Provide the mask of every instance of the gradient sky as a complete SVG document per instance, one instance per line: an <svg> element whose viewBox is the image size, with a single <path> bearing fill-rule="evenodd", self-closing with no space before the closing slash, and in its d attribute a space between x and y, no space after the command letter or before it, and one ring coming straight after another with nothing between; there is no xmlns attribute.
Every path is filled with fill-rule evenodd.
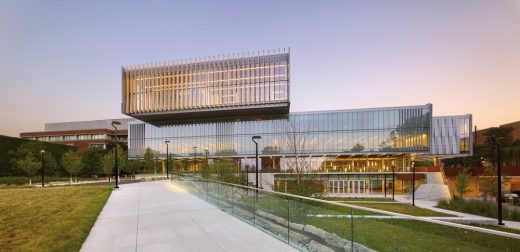
<svg viewBox="0 0 520 252"><path fill-rule="evenodd" d="M473 113L475 126L483 128L520 120L520 2L511 0L379 1L264 1L140 1L43 1L1 0L0 9L0 134L18 136L19 132L43 130L45 122L54 122L119 118L121 97L121 65L136 64L277 48L291 47L291 112L423 104L433 103L434 116Z"/></svg>

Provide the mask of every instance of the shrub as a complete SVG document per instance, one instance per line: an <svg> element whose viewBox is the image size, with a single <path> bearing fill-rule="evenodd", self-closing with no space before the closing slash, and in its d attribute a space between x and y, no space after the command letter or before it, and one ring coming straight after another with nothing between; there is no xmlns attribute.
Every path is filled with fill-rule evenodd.
<svg viewBox="0 0 520 252"><path fill-rule="evenodd" d="M0 186L3 185L25 185L29 183L29 178L24 176L0 176ZM46 175L45 180L46 183L59 181L61 182L65 182L70 181L68 177L51 176L47 176ZM32 178L32 181L33 185L42 183L41 182L41 178L39 174L36 175L36 176ZM79 178L78 181L93 180L98 180L95 178Z"/></svg>

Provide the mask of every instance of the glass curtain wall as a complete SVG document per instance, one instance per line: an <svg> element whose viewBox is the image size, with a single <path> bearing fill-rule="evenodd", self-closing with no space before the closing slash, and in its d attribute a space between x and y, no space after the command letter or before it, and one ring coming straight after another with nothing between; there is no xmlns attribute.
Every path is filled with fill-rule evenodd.
<svg viewBox="0 0 520 252"><path fill-rule="evenodd" d="M208 122L195 122L187 124L180 124L157 127L149 124L136 123L129 126L129 147L130 158L142 157L146 148L151 148L159 157L165 157L166 149L164 141L169 140L171 144L169 148L170 155L177 158L190 158L196 155L200 157L207 148L209 157L250 157L255 155L255 144L250 140L252 136L258 135L262 137L259 143L259 155L264 156L328 156L380 154L385 153L396 154L429 152L430 143L431 104L420 106L354 110L316 112L294 113L282 118L236 118L232 121Z"/></svg>

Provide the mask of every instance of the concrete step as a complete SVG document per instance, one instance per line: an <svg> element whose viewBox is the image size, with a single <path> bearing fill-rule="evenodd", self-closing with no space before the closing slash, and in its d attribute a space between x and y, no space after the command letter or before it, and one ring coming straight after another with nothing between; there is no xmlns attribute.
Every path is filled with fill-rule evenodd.
<svg viewBox="0 0 520 252"><path fill-rule="evenodd" d="M417 199L430 200L435 200L435 201L443 199L449 200L451 198L448 186L443 184L422 184L415 192L415 198Z"/></svg>

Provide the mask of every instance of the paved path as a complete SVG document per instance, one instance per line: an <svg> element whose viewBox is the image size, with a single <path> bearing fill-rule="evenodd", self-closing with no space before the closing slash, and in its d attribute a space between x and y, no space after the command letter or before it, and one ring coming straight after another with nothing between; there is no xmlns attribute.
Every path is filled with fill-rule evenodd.
<svg viewBox="0 0 520 252"><path fill-rule="evenodd" d="M436 201L422 200L415 200L415 205L419 207L429 209L435 211L449 214L454 215L459 217L453 219L458 219L463 221L466 220L478 221L482 223L491 224L497 224L497 218L492 218L476 215L459 212L454 211L440 208L436 208L437 203ZM516 229L520 229L520 222L514 221L503 221L506 227ZM411 203L411 199L403 195L396 195L395 198L397 201L402 202ZM434 219L438 219L440 220L445 219L447 220L451 218L447 217L441 217L443 218L434 217Z"/></svg>
<svg viewBox="0 0 520 252"><path fill-rule="evenodd" d="M120 189L115 189L107 202L80 251L86 252L91 251L151 251L155 252L168 251L297 251L292 247L233 217L176 186L167 181L154 181L120 185Z"/></svg>

